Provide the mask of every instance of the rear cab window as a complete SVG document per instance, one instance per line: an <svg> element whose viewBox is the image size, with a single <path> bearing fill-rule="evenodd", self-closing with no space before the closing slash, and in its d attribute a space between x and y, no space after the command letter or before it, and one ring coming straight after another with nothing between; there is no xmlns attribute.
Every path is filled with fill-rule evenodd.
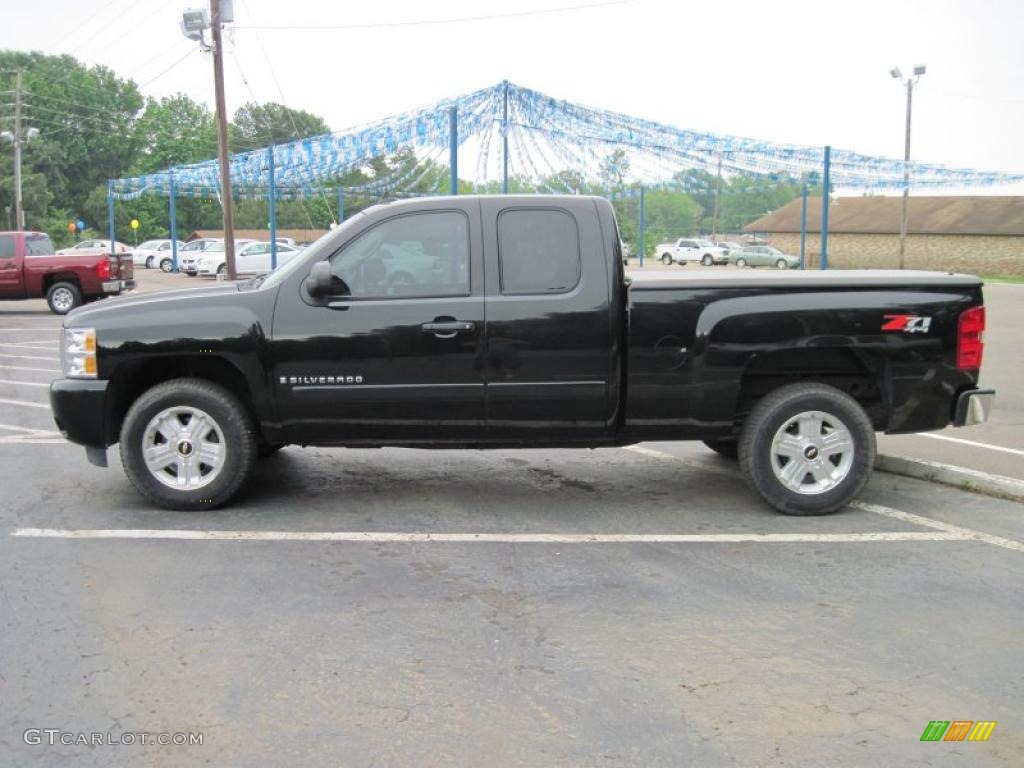
<svg viewBox="0 0 1024 768"><path fill-rule="evenodd" d="M35 256L52 255L55 251L51 240L47 235L39 234L27 234L25 238L25 250L27 256Z"/></svg>
<svg viewBox="0 0 1024 768"><path fill-rule="evenodd" d="M571 291L579 284L581 273L581 258L578 226L574 217L566 211L558 209L510 209L501 212L498 218L498 253L501 291L504 295L565 293Z"/></svg>

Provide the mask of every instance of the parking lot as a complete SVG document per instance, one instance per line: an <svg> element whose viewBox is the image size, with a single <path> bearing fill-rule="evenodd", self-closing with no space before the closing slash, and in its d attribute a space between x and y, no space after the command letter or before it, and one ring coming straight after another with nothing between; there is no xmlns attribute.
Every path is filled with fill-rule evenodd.
<svg viewBox="0 0 1024 768"><path fill-rule="evenodd" d="M54 431L45 387L58 372L58 321L38 302L0 304L0 616L0 744L6 765L283 765L650 766L1019 766L1024 747L1024 506L893 475L877 473L857 504L832 517L794 518L775 515L739 480L734 465L697 445L660 444L590 451L448 452L287 448L262 462L256 481L225 511L175 514L147 507L129 485L112 450L110 469L97 469ZM72 733L202 733L201 746L26 744L25 730L50 728ZM997 721L988 742L920 742L931 720ZM141 291L197 282L140 270Z"/></svg>

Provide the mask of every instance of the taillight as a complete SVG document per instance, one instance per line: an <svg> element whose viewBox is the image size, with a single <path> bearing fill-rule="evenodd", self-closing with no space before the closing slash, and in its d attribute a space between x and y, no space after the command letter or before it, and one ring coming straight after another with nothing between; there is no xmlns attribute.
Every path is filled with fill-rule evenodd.
<svg viewBox="0 0 1024 768"><path fill-rule="evenodd" d="M985 306L978 306L964 311L959 315L957 345L957 355L956 366L958 370L978 370L981 366L983 354L983 333L985 329Z"/></svg>
<svg viewBox="0 0 1024 768"><path fill-rule="evenodd" d="M97 265L96 269L97 275L100 280L107 280L110 276L111 270L110 259L103 258Z"/></svg>

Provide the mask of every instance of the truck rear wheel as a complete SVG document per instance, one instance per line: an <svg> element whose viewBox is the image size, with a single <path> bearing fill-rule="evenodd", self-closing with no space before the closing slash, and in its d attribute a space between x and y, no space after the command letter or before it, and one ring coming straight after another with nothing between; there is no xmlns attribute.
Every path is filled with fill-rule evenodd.
<svg viewBox="0 0 1024 768"><path fill-rule="evenodd" d="M148 500L166 509L191 510L215 508L228 502L250 475L257 457L257 436L250 417L241 402L221 385L203 379L181 378L156 385L138 398L126 414L120 436L120 452L123 466L131 483Z"/></svg>
<svg viewBox="0 0 1024 768"><path fill-rule="evenodd" d="M751 486L777 511L791 515L826 515L841 509L861 491L871 474L875 457L875 437L872 425L860 404L848 395L833 387L817 383L801 383L782 387L767 395L755 406L745 423L739 442L739 467Z"/></svg>
<svg viewBox="0 0 1024 768"><path fill-rule="evenodd" d="M661 255L661 260L664 265L669 266L673 264L673 258L670 253L665 253Z"/></svg>
<svg viewBox="0 0 1024 768"><path fill-rule="evenodd" d="M83 301L81 291L73 282L61 281L53 284L47 291L46 298L49 307L52 312L59 315L67 314L71 310L81 305Z"/></svg>

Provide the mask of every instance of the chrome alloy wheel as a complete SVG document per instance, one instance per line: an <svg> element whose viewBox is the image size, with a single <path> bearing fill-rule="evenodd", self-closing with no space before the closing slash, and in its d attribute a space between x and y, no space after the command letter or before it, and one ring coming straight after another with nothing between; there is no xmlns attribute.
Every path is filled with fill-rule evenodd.
<svg viewBox="0 0 1024 768"><path fill-rule="evenodd" d="M189 406L175 406L161 411L150 420L143 434L142 443L142 452L145 463L151 474L164 485L177 490L189 491L201 488L212 482L220 474L225 462L226 444L222 429L205 411Z"/></svg>
<svg viewBox="0 0 1024 768"><path fill-rule="evenodd" d="M789 490L805 495L815 495L825 493L840 484L848 475L853 464L855 449L853 438L845 424L833 415L820 411L806 411L790 418L779 427L772 440L770 461L772 469L777 479Z"/></svg>
<svg viewBox="0 0 1024 768"><path fill-rule="evenodd" d="M75 297L71 289L62 287L57 289L53 292L51 300L54 307L58 312L65 313L74 307L75 301Z"/></svg>

